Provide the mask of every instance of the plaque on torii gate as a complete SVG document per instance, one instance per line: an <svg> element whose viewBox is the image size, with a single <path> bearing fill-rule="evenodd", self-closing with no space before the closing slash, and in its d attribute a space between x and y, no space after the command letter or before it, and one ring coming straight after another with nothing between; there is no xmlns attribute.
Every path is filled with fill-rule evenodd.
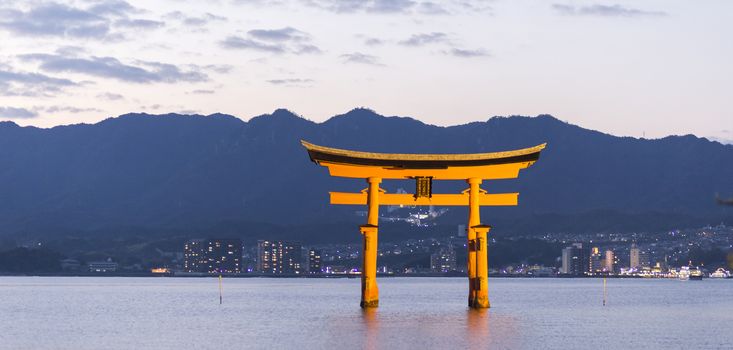
<svg viewBox="0 0 733 350"><path fill-rule="evenodd" d="M520 170L529 167L537 161L546 144L524 149L501 152L466 154L401 154L362 152L319 146L305 141L300 142L307 149L310 159L317 164L328 168L331 176L366 179L368 188L357 193L330 192L330 203L344 205L368 205L367 224L359 227L363 235L361 308L377 307L379 301L376 277L377 261L378 205L401 205L468 206L469 210L467 235L468 243L467 269L469 281L468 305L474 308L486 308L490 306L488 295L488 272L487 237L490 226L481 224L479 206L517 206L519 193L488 193L479 187L484 180L510 179L517 178ZM414 194L387 193L378 186L383 179L415 179L416 189ZM432 180L465 180L470 187L459 194L432 194Z"/></svg>

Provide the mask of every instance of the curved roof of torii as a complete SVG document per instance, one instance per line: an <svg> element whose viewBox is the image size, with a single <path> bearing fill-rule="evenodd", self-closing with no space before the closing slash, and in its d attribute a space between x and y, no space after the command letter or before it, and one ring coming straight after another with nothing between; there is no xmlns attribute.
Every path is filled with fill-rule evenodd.
<svg viewBox="0 0 733 350"><path fill-rule="evenodd" d="M306 148L311 160L316 163L321 164L321 162L328 163L368 166L401 168L406 169L444 169L450 167L464 167L494 165L516 163L533 162L538 159L541 151L546 147L546 143L523 149L499 152L462 154L414 154L380 153L356 151L326 147L317 145L301 140L302 145Z"/></svg>

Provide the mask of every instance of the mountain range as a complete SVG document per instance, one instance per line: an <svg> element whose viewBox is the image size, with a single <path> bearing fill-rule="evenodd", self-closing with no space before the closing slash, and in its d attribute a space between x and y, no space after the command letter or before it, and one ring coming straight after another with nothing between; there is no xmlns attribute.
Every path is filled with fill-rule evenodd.
<svg viewBox="0 0 733 350"><path fill-rule="evenodd" d="M367 186L362 180L331 178L326 169L311 163L300 139L324 146L379 152L410 153L476 153L517 149L548 143L538 162L520 173L519 179L484 182L483 188L490 192L520 192L519 207L482 208L482 221L495 227L496 235L526 235L571 232L659 231L733 221L733 209L715 204L715 194L733 195L733 147L690 135L648 139L615 136L569 124L546 114L535 117L494 117L485 121L445 127L429 125L408 117L385 117L367 109L356 109L318 124L283 109L267 114L245 121L229 115L128 114L91 124L60 126L48 129L19 126L11 122L0 122L0 236L26 237L64 235L182 234L195 236L232 235L253 239L268 235L311 241L358 240L356 225L365 220L355 213L364 208L328 205L328 191L358 191ZM455 232L455 225L465 222L466 208L452 208L437 220L434 230ZM409 181L384 181L383 186L389 193L401 188L412 193L415 184ZM387 229L408 236L421 235L420 230L405 224L385 224ZM465 189L465 182L435 183L434 192L453 192Z"/></svg>

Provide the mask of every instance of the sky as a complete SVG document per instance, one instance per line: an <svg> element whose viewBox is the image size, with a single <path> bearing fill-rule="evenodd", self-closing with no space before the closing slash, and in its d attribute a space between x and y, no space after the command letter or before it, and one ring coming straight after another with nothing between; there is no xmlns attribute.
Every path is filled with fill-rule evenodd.
<svg viewBox="0 0 733 350"><path fill-rule="evenodd" d="M383 115L409 116L430 124L451 125L486 120L493 116L551 114L564 121L616 135L653 138L685 133L733 141L733 1L659 1L385 0L148 0L0 1L0 120L42 127L98 121L130 112L211 114L224 113L246 119L284 107L316 123L358 107L368 107Z"/></svg>

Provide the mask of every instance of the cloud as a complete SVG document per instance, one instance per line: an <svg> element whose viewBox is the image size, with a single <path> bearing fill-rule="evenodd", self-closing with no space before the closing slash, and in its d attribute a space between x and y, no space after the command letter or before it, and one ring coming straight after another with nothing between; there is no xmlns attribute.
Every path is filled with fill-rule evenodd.
<svg viewBox="0 0 733 350"><path fill-rule="evenodd" d="M409 38L405 40L399 42L400 45L417 47L437 43L444 43L448 42L448 38L447 34L439 32L431 32L433 33L414 34Z"/></svg>
<svg viewBox="0 0 733 350"><path fill-rule="evenodd" d="M211 13L206 13L200 16L191 16L187 15L180 11L175 11L169 13L165 15L165 18L180 21L180 23L186 26L195 27L202 27L214 21L228 21L228 18L221 16L215 15Z"/></svg>
<svg viewBox="0 0 733 350"><path fill-rule="evenodd" d="M733 145L733 139L727 139L724 137L704 137L711 141L720 142L718 143L724 144Z"/></svg>
<svg viewBox="0 0 733 350"><path fill-rule="evenodd" d="M202 26L207 24L213 21L225 21L229 20L226 17L214 15L210 13L207 13L200 17L188 17L183 20L183 24L191 26Z"/></svg>
<svg viewBox="0 0 733 350"><path fill-rule="evenodd" d="M316 7L339 13L354 13L358 12L377 13L403 13L412 9L416 4L416 2L411 0L314 0L309 2Z"/></svg>
<svg viewBox="0 0 733 350"><path fill-rule="evenodd" d="M154 105L144 106L143 106L138 107L143 110L157 110L163 107L161 104L152 104Z"/></svg>
<svg viewBox="0 0 733 350"><path fill-rule="evenodd" d="M106 100L110 101L114 101L123 100L125 99L123 95L112 93L106 92L108 93L103 93L96 95L97 98Z"/></svg>
<svg viewBox="0 0 733 350"><path fill-rule="evenodd" d="M666 16L666 12L656 11L649 11L626 7L619 5L605 5L597 4L586 6L577 6L562 4L553 4L552 7L555 11L563 15L584 16L618 17L653 17Z"/></svg>
<svg viewBox="0 0 733 350"><path fill-rule="evenodd" d="M362 34L356 34L353 36L359 40L363 41L364 45L371 46L377 46L382 45L387 43L387 40L385 40L378 38Z"/></svg>
<svg viewBox="0 0 733 350"><path fill-rule="evenodd" d="M47 2L35 2L26 10L7 8L0 8L0 28L17 35L59 37L105 40L118 40L123 38L123 34L114 29L149 29L163 26L162 22L145 19L135 19L128 17L133 14L142 12L125 1L107 0L105 1L97 1L87 8L77 7L61 3Z"/></svg>
<svg viewBox="0 0 733 350"><path fill-rule="evenodd" d="M213 94L216 92L213 90L198 89L196 90L191 91L192 94Z"/></svg>
<svg viewBox="0 0 733 350"><path fill-rule="evenodd" d="M275 54L293 53L294 54L317 54L323 51L319 48L311 43L312 39L309 34L291 27L285 27L277 29L255 29L248 31L245 37L233 35L228 37L219 43L222 47L230 49L240 49L257 51Z"/></svg>
<svg viewBox="0 0 733 350"><path fill-rule="evenodd" d="M455 5L461 10L473 13L482 12L486 12L491 13L493 9L489 4L494 0L458 0L454 1Z"/></svg>
<svg viewBox="0 0 733 350"><path fill-rule="evenodd" d="M204 26L210 22L204 18L200 17L187 17L189 18L185 18L182 22L184 25L197 27Z"/></svg>
<svg viewBox="0 0 733 350"><path fill-rule="evenodd" d="M285 1L281 0L233 0L234 3L239 4L256 6L260 7L269 6L278 6L283 5Z"/></svg>
<svg viewBox="0 0 733 350"><path fill-rule="evenodd" d="M109 15L123 17L129 14L142 12L142 11L134 7L125 1L117 0L101 0L103 1L98 1L87 10L90 12L99 15Z"/></svg>
<svg viewBox="0 0 733 350"><path fill-rule="evenodd" d="M165 26L164 22L157 21L144 19L122 19L114 22L116 26L121 27L137 29L152 29L159 28Z"/></svg>
<svg viewBox="0 0 733 350"><path fill-rule="evenodd" d="M416 2L409 0L374 0L370 1L366 1L368 11L372 12L385 13L397 13L402 12L415 6Z"/></svg>
<svg viewBox="0 0 733 350"><path fill-rule="evenodd" d="M340 56L345 63L354 63L371 65L378 66L384 66L384 64L380 63L379 59L372 55L357 52L353 52L355 53L344 54Z"/></svg>
<svg viewBox="0 0 733 350"><path fill-rule="evenodd" d="M292 87L301 87L310 85L315 81L312 79L288 78L290 79L277 79L267 80L267 82L274 85L278 85Z"/></svg>
<svg viewBox="0 0 733 350"><path fill-rule="evenodd" d="M47 97L49 97L61 92L66 88L78 86L82 84L66 79L52 77L44 74L15 71L7 67L6 68L0 67L0 95L7 96Z"/></svg>
<svg viewBox="0 0 733 350"><path fill-rule="evenodd" d="M6 107L0 107L0 118L13 119L28 119L37 117L39 113L24 108Z"/></svg>
<svg viewBox="0 0 733 350"><path fill-rule="evenodd" d="M25 12L20 10L8 9L0 10L0 28L7 30L17 35L42 36L62 36L86 38L101 38L107 36L110 31L109 20L92 12L56 3L40 4Z"/></svg>
<svg viewBox="0 0 733 350"><path fill-rule="evenodd" d="M416 14L433 15L444 15L459 12L485 12L491 9L487 4L493 0L420 0L233 0L233 3L261 7L281 7L285 8L302 5L315 9L338 13L343 13L347 14L358 13L381 15L398 14L412 15Z"/></svg>
<svg viewBox="0 0 733 350"><path fill-rule="evenodd" d="M217 73L224 74L228 73L232 71L234 67L232 65L222 64L210 64L208 65L202 66L203 69L209 70Z"/></svg>
<svg viewBox="0 0 733 350"><path fill-rule="evenodd" d="M364 40L364 44L368 46L376 46L381 45L385 43L383 40L376 38L365 38Z"/></svg>
<svg viewBox="0 0 733 350"><path fill-rule="evenodd" d="M230 36L220 42L221 46L228 49L244 49L278 54L287 52L284 46L279 44L271 44L263 43L250 39L244 38L237 36Z"/></svg>
<svg viewBox="0 0 733 350"><path fill-rule="evenodd" d="M286 27L279 29L257 29L251 30L247 33L253 38L265 41L276 42L299 41L309 40L309 36L305 33L294 28L290 27Z"/></svg>
<svg viewBox="0 0 733 350"><path fill-rule="evenodd" d="M428 2L424 2L420 3L417 7L419 12L421 13L435 15L444 15L449 14L449 11L439 4L434 2Z"/></svg>
<svg viewBox="0 0 733 350"><path fill-rule="evenodd" d="M453 49L443 52L453 56L466 58L481 57L491 57L490 53L482 49L471 49L451 48Z"/></svg>
<svg viewBox="0 0 733 350"><path fill-rule="evenodd" d="M152 111L157 111L162 110L166 112L166 113L170 113L172 110L174 114L196 115L200 115L200 111L197 110L187 109L183 106L179 105L171 105L154 104L150 105L142 105L137 108L141 110Z"/></svg>
<svg viewBox="0 0 733 350"><path fill-rule="evenodd" d="M136 65L126 64L113 57L97 57L93 56L88 58L66 57L58 55L40 54L28 54L19 56L24 60L40 62L40 68L45 71L75 73L135 83L153 83L198 82L207 81L209 77L198 69L184 70L175 65L157 62L137 61Z"/></svg>
<svg viewBox="0 0 733 350"><path fill-rule="evenodd" d="M60 55L67 56L75 56L86 53L87 51L85 48L77 46L59 46L54 52Z"/></svg>
<svg viewBox="0 0 733 350"><path fill-rule="evenodd" d="M314 45L308 44L304 44L298 46L294 48L293 52L297 54L318 54L323 53L321 49Z"/></svg>
<svg viewBox="0 0 733 350"><path fill-rule="evenodd" d="M35 107L34 110L38 110L43 111L47 113L58 113L60 112L71 113L98 112L104 112L97 108L81 108L70 106L47 106L45 107Z"/></svg>

